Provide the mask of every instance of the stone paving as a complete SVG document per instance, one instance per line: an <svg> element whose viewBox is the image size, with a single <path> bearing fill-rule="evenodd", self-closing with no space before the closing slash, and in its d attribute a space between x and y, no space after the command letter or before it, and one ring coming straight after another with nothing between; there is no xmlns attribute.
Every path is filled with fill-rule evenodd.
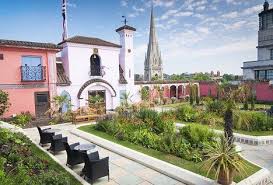
<svg viewBox="0 0 273 185"><path fill-rule="evenodd" d="M94 184L101 185L118 185L116 184L123 185L148 185L152 184L159 185L183 185L183 183L169 177L156 171L146 167L138 163L121 156L98 146L96 147L99 152L101 158L109 156L110 180L108 183L107 177L102 178L97 180ZM61 129L61 134L68 137L68 142L71 144L76 142L80 142L82 144L89 142L81 138L74 135L70 134L69 130L77 127L71 124L62 124L60 125L49 126L52 128L56 128ZM39 142L39 134L37 128L23 129L33 141L37 143ZM66 152L62 151L54 156L64 165L66 164ZM79 175L82 168L83 168L83 164L79 164L72 169Z"/></svg>
<svg viewBox="0 0 273 185"><path fill-rule="evenodd" d="M273 145L266 145L256 146L245 144L240 143L236 143L236 145L240 146L242 151L242 155L248 160L257 164L262 167L266 168L267 169L271 172L271 183L267 185L273 185Z"/></svg>

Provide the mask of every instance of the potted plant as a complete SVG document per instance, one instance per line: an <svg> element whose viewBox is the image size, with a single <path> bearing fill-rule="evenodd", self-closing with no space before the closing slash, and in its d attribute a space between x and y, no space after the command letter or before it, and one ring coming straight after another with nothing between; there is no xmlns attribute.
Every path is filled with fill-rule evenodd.
<svg viewBox="0 0 273 185"><path fill-rule="evenodd" d="M241 175L246 173L245 169L246 165L244 161L240 156L239 153L241 151L236 151L235 146L236 145L231 145L226 137L222 136L218 142L217 141L215 145L207 145L204 151L205 151L206 155L205 155L207 159L204 161L204 165L209 167L208 170L207 175L213 170L215 170L215 178L219 184L225 185L229 185L232 183L234 174L236 172Z"/></svg>

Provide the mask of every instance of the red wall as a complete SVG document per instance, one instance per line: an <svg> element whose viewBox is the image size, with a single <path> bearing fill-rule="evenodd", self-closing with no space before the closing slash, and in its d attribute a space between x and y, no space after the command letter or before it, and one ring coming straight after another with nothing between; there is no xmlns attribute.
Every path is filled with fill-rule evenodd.
<svg viewBox="0 0 273 185"><path fill-rule="evenodd" d="M199 85L200 91L200 95L201 97L208 96L209 96L209 91L211 91L211 96L216 97L217 95L217 84L212 82L200 82Z"/></svg>
<svg viewBox="0 0 273 185"><path fill-rule="evenodd" d="M269 102L273 102L273 85L269 85L269 82L259 82L255 84L256 96L256 100L259 101Z"/></svg>

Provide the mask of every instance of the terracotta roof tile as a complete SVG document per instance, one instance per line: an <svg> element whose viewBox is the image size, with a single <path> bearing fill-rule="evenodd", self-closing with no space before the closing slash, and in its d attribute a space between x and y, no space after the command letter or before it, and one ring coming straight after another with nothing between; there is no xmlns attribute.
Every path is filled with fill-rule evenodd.
<svg viewBox="0 0 273 185"><path fill-rule="evenodd" d="M0 39L0 46L9 47L18 47L27 48L44 49L49 49L58 50L62 49L62 47L52 43L44 43L36 42L24 41L10 40Z"/></svg>
<svg viewBox="0 0 273 185"><path fill-rule="evenodd" d="M57 63L56 65L57 69L57 85L60 86L69 86L71 83L69 79L66 75L62 64L61 63Z"/></svg>
<svg viewBox="0 0 273 185"><path fill-rule="evenodd" d="M114 47L121 48L121 46L117 44L113 43L97 38L88 37L80 36L76 36L69 38L64 41L62 41L59 45L64 43L66 42L82 44L93 45L101 46Z"/></svg>

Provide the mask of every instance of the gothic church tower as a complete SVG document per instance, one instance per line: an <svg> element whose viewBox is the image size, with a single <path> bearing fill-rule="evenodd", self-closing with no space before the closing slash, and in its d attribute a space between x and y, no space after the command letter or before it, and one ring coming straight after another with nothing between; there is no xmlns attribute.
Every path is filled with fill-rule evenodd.
<svg viewBox="0 0 273 185"><path fill-rule="evenodd" d="M156 34L155 24L154 20L153 11L153 6L151 12L150 26L149 43L148 45L147 54L145 54L144 71L144 80L147 81L158 80L162 80L163 78L163 69L161 55L159 48L157 39Z"/></svg>

